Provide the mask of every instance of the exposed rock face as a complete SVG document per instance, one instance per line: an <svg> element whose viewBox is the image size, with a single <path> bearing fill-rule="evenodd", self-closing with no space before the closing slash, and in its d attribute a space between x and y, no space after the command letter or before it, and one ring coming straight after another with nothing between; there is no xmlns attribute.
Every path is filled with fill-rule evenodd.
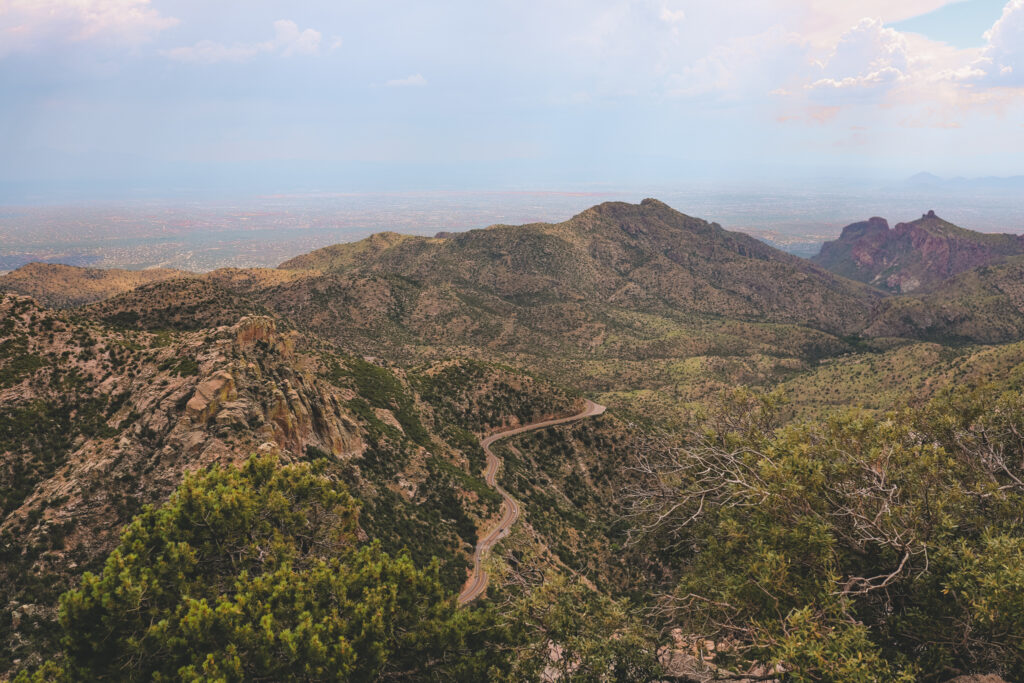
<svg viewBox="0 0 1024 683"><path fill-rule="evenodd" d="M196 422L205 423L218 412L222 403L237 397L233 378L230 373L222 370L216 372L210 377L197 385L195 393L186 405L189 416Z"/></svg>
<svg viewBox="0 0 1024 683"><path fill-rule="evenodd" d="M846 226L838 240L825 243L814 260L835 273L870 284L890 292L907 293L929 288L944 280L973 268L1000 262L1008 257L1024 253L1024 237L1006 234L984 234L960 228L943 220L930 210L916 221L901 223L890 229L885 219L876 217Z"/></svg>
<svg viewBox="0 0 1024 683"><path fill-rule="evenodd" d="M278 334L275 319L265 316L250 316L240 320L235 327L236 335L236 343L243 348L250 348L261 342L271 348L284 358L289 358L293 355L295 348L295 333L284 335Z"/></svg>

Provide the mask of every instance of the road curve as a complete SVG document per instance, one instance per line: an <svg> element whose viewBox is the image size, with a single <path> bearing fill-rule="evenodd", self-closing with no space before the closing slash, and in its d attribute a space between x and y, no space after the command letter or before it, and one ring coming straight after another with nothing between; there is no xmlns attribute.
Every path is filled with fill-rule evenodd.
<svg viewBox="0 0 1024 683"><path fill-rule="evenodd" d="M493 546L506 536L518 519L520 512L520 504L496 483L496 474L501 462L491 451L490 446L497 441L529 431L536 430L600 415L606 411L605 407L587 399L584 411L572 416L542 421L495 433L481 440L481 445L486 455L486 466L484 474L486 483L502 496L502 516L498 523L478 541L473 558L473 571L458 598L459 605L464 605L480 596L486 589L488 582L487 572L482 568L482 561Z"/></svg>

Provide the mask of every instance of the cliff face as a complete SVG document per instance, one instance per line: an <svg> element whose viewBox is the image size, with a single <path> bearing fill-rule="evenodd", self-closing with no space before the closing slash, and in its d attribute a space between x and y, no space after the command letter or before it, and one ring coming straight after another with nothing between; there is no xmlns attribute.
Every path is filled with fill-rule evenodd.
<svg viewBox="0 0 1024 683"><path fill-rule="evenodd" d="M890 230L886 219L876 217L844 228L839 239L823 245L815 261L835 273L870 284L890 292L905 293L928 289L949 278L973 268L1001 262L1008 257L1024 253L1024 237L1006 234L984 234L960 228L939 218L932 210L917 220L898 224Z"/></svg>

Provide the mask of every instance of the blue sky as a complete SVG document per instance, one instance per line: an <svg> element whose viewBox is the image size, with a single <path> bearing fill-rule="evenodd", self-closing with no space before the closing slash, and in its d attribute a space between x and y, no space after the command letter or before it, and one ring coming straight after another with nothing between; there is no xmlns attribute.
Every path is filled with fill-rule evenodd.
<svg viewBox="0 0 1024 683"><path fill-rule="evenodd" d="M200 189L246 192L631 186L692 180L801 180L822 176L897 178L925 169L943 175L1024 175L1024 1L946 0L735 0L727 4L684 0L515 0L464 1L342 0L289 3L254 0L0 0L0 201L78 192L115 195L188 193Z"/></svg>
<svg viewBox="0 0 1024 683"><path fill-rule="evenodd" d="M1006 0L963 0L944 5L932 11L901 21L895 22L891 27L899 31L922 34L934 40L944 42L957 47L964 48L984 47L986 43L985 33L993 26L993 19L1001 16L1002 10L1007 4Z"/></svg>

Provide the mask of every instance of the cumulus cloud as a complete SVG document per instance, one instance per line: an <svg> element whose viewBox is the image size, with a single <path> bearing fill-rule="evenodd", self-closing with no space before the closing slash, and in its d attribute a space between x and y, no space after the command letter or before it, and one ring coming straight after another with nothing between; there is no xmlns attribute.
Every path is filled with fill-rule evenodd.
<svg viewBox="0 0 1024 683"><path fill-rule="evenodd" d="M309 28L300 31L298 26L294 21L281 19L273 23L274 37L267 41L252 43L236 43L229 45L209 40L200 41L194 45L175 48L165 51L163 55L178 61L194 63L239 62L247 61L261 54L275 54L286 57L297 55L310 55L318 52L323 35L318 31ZM335 49L340 43L340 39L335 38L330 49Z"/></svg>
<svg viewBox="0 0 1024 683"><path fill-rule="evenodd" d="M178 23L177 19L165 16L150 6L150 0L4 0L0 5L0 57L19 52L39 52L58 44L90 41L123 45L135 45L148 40L155 34Z"/></svg>
<svg viewBox="0 0 1024 683"><path fill-rule="evenodd" d="M416 73L403 78L392 79L385 82L385 86L390 87L423 87L427 85L427 81L420 73Z"/></svg>
<svg viewBox="0 0 1024 683"><path fill-rule="evenodd" d="M985 35L987 43L980 58L954 75L959 80L981 85L1002 86L1024 86L1024 0L1011 0L1004 8L1002 15Z"/></svg>
<svg viewBox="0 0 1024 683"><path fill-rule="evenodd" d="M830 47L834 44L836 37L865 17L874 17L885 23L891 23L925 14L960 0L900 0L896 3L892 0L858 0L854 2L840 2L836 0L782 0L780 5L794 8L798 21L798 30L819 47Z"/></svg>
<svg viewBox="0 0 1024 683"><path fill-rule="evenodd" d="M836 95L862 97L883 93L907 78L910 61L907 42L904 36L895 30L885 27L881 20L865 17L841 36L834 49L825 61L818 63L822 75L808 86L810 90L815 90L831 96Z"/></svg>

